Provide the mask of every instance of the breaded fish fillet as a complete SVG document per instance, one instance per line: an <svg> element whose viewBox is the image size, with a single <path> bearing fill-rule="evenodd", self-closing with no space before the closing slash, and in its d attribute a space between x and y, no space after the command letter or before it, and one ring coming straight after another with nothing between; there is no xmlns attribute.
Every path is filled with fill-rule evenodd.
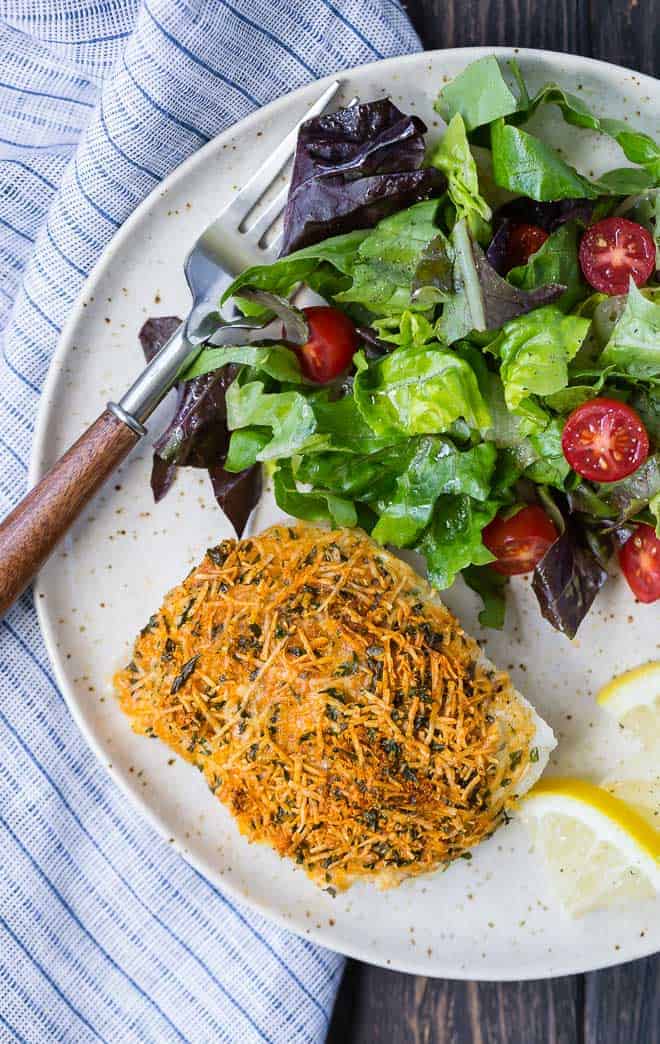
<svg viewBox="0 0 660 1044"><path fill-rule="evenodd" d="M551 731L515 691L507 674L496 671L423 579L359 530L330 530L302 525L272 527L256 538L224 542L208 551L200 565L168 597L137 638L131 663L115 677L118 697L136 732L158 737L203 772L208 785L235 817L242 832L293 859L321 886L343 889L356 879L369 878L384 888L451 862L492 833L503 817L506 803L526 790L542 770L555 740Z"/></svg>

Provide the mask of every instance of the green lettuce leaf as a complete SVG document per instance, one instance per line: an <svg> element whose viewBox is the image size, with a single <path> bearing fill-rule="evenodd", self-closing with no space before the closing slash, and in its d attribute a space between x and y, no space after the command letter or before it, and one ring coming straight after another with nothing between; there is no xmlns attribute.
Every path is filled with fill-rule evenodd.
<svg viewBox="0 0 660 1044"><path fill-rule="evenodd" d="M645 168L628 168L624 167L611 170L600 175L594 183L603 193L611 195L629 195L642 192L654 185L656 180Z"/></svg>
<svg viewBox="0 0 660 1044"><path fill-rule="evenodd" d="M373 538L383 544L405 547L413 545L431 519L436 501L440 495L464 493L479 501L488 499L496 458L496 448L491 444L482 443L466 451L459 451L449 440L438 437L427 436L420 439L416 452L409 465L397 480L394 494L390 499L377 503L380 519L372 532Z"/></svg>
<svg viewBox="0 0 660 1044"><path fill-rule="evenodd" d="M555 417L542 432L531 435L512 451L515 460L525 477L540 485L550 485L563 490L565 481L571 471L562 451L561 440L564 423Z"/></svg>
<svg viewBox="0 0 660 1044"><path fill-rule="evenodd" d="M253 466L259 460L259 455L272 439L272 431L268 428L247 427L232 431L227 456L224 466L226 471L237 473Z"/></svg>
<svg viewBox="0 0 660 1044"><path fill-rule="evenodd" d="M633 517L646 508L660 493L660 453L654 453L634 473L617 482L600 484L598 488L598 496L613 508L612 514L621 522Z"/></svg>
<svg viewBox="0 0 660 1044"><path fill-rule="evenodd" d="M660 491L649 501L649 510L655 520L655 533L660 539Z"/></svg>
<svg viewBox="0 0 660 1044"><path fill-rule="evenodd" d="M601 367L612 366L634 378L642 380L660 378L660 305L644 296L631 280L629 292L623 312L613 328L611 336L599 358L598 362Z"/></svg>
<svg viewBox="0 0 660 1044"><path fill-rule="evenodd" d="M416 266L412 282L412 299L417 307L432 309L437 303L447 300L453 292L453 269L454 253L450 242L442 232L438 232L423 250Z"/></svg>
<svg viewBox="0 0 660 1044"><path fill-rule="evenodd" d="M574 126L606 134L619 144L628 160L644 168L652 179L656 182L660 179L660 149L655 141L646 134L636 131L626 122L604 117L598 117L592 113L581 98L566 91L555 83L548 83L543 86L532 100L524 115L525 119L532 115L541 105L554 104L559 108L565 121Z"/></svg>
<svg viewBox="0 0 660 1044"><path fill-rule="evenodd" d="M617 210L617 214L621 215L640 224L648 230L653 237L656 247L656 268L660 270L660 188L655 188L625 200Z"/></svg>
<svg viewBox="0 0 660 1044"><path fill-rule="evenodd" d="M353 396L347 395L331 402L324 391L311 397L316 423L316 432L323 437L323 443L319 442L318 451L328 448L334 451L353 453L374 453L396 440L390 437L377 436L364 419Z"/></svg>
<svg viewBox="0 0 660 1044"><path fill-rule="evenodd" d="M491 425L484 435L485 439L493 442L498 448L507 448L516 447L531 434L536 434L544 430L550 420L550 414L537 403L532 400L525 400L525 409L514 413L507 408L502 380L498 374L488 372L486 380L479 383L491 416Z"/></svg>
<svg viewBox="0 0 660 1044"><path fill-rule="evenodd" d="M407 435L444 433L460 417L471 427L481 430L489 427L490 417L473 371L467 363L453 352L441 349L440 345L431 344L423 347L399 348L383 358L368 365L360 352L355 358L358 371L354 383L354 396L363 417L377 435L403 434Z"/></svg>
<svg viewBox="0 0 660 1044"><path fill-rule="evenodd" d="M339 527L354 527L358 520L357 512L354 504L349 500L323 490L316 490L309 492L302 492L298 490L289 462L280 463L275 473L273 481L276 502L281 509L294 517L308 521L327 522Z"/></svg>
<svg viewBox="0 0 660 1044"><path fill-rule="evenodd" d="M424 314L405 311L399 315L380 318L373 321L372 325L380 339L397 346L406 347L421 346L435 339L434 325Z"/></svg>
<svg viewBox="0 0 660 1044"><path fill-rule="evenodd" d="M463 579L469 587L482 597L483 607L478 616L479 622L482 626L497 629L502 629L504 625L506 608L506 586L509 579L487 566L469 566L462 571Z"/></svg>
<svg viewBox="0 0 660 1044"><path fill-rule="evenodd" d="M295 252L268 265L252 266L241 273L223 294L222 304L231 298L240 297L240 288L245 285L264 290L286 297L298 283L304 282L328 298L348 285L359 246L369 234L369 230L358 230L331 238ZM246 306L244 311L255 311Z"/></svg>
<svg viewBox="0 0 660 1044"><path fill-rule="evenodd" d="M578 227L574 220L560 226L531 257L525 265L513 268L508 272L507 279L514 285L524 290L534 290L546 284L560 284L566 287L566 292L554 303L563 310L568 311L587 293L587 287L582 275L578 258Z"/></svg>
<svg viewBox="0 0 660 1044"><path fill-rule="evenodd" d="M412 298L412 285L421 254L438 232L434 222L439 200L428 200L384 219L363 238L357 250L352 269L352 285L334 296L338 302L360 304L376 315L389 315L407 310L425 309L426 304L417 304Z"/></svg>
<svg viewBox="0 0 660 1044"><path fill-rule="evenodd" d="M504 386L506 406L512 410L517 409L529 395L545 396L558 391L568 385L568 363L576 355L589 328L589 320L572 315L566 316L555 306L547 306L506 323L497 338L488 345L488 350L500 358L501 364L500 374Z"/></svg>
<svg viewBox="0 0 660 1044"><path fill-rule="evenodd" d="M597 198L599 190L560 157L554 150L539 139L518 127L506 123L502 118L492 124L491 135L493 166L496 183L502 187L540 201L549 201L567 198Z"/></svg>
<svg viewBox="0 0 660 1044"><path fill-rule="evenodd" d="M513 113L519 108L519 102L505 81L496 58L489 56L472 63L440 91L433 107L447 123L457 114L461 116L468 131Z"/></svg>
<svg viewBox="0 0 660 1044"><path fill-rule="evenodd" d="M208 347L203 349L194 362L186 371L181 379L188 380L209 373L230 363L244 364L277 380L287 383L303 383L297 356L293 351L282 345L273 345L265 347L255 346L231 347Z"/></svg>
<svg viewBox="0 0 660 1044"><path fill-rule="evenodd" d="M557 392L547 395L544 400L545 404L558 413L566 416L579 406L595 396L600 389L597 382L593 384L578 384L569 386Z"/></svg>
<svg viewBox="0 0 660 1044"><path fill-rule="evenodd" d="M441 496L436 504L432 520L416 548L425 556L429 580L441 591L450 587L458 573L470 565L484 565L493 561L494 557L482 543L482 529L494 518L498 506L496 502L479 503L465 494L456 496Z"/></svg>
<svg viewBox="0 0 660 1044"><path fill-rule="evenodd" d="M296 479L315 488L325 489L350 499L373 503L393 495L398 476L405 472L414 456L417 446L417 439L404 439L373 452L361 453L341 453L334 451L306 454L299 459L295 468Z"/></svg>
<svg viewBox="0 0 660 1044"><path fill-rule="evenodd" d="M650 437L656 444L660 445L660 385L652 385L648 387L638 385L634 389L629 403L639 414Z"/></svg>
<svg viewBox="0 0 660 1044"><path fill-rule="evenodd" d="M430 163L445 173L448 180L448 194L455 207L458 220L467 220L472 235L480 242L485 243L489 241L491 233L489 222L492 216L491 208L480 193L477 169L475 161L470 150L464 121L460 113L456 113L451 119L443 137L431 154Z"/></svg>
<svg viewBox="0 0 660 1044"><path fill-rule="evenodd" d="M436 333L439 339L449 344L475 331L495 330L501 327L505 322L561 297L564 287L559 284L549 284L529 291L517 288L497 273L487 260L482 248L470 238L466 221L458 221L454 227L451 238L454 251L454 293L444 305L442 314L436 325Z"/></svg>
<svg viewBox="0 0 660 1044"><path fill-rule="evenodd" d="M262 381L252 381L244 384L237 378L226 392L227 424L230 430L252 427L271 428L272 438L260 448L255 460L264 461L281 457L288 457L302 449L316 430L316 419L312 405L305 396L295 391L267 393Z"/></svg>

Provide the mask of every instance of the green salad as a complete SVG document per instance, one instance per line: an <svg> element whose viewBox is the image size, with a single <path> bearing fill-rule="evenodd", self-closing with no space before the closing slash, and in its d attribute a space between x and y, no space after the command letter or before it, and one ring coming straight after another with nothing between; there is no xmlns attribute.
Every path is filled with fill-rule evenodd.
<svg viewBox="0 0 660 1044"><path fill-rule="evenodd" d="M446 126L438 142L429 145L421 119L401 113L388 99L362 104L310 120L301 128L286 213L282 254L274 264L249 268L234 281L222 300L252 320L246 332L216 311L205 318L205 346L180 387L176 417L156 446L154 491L162 496L178 464L210 467L217 496L239 530L260 491L262 464L270 467L278 506L297 518L365 529L377 542L422 553L431 582L442 592L460 575L483 599L482 624L502 627L508 577L529 571L542 613L552 625L572 637L618 559L634 594L643 603L660 599L660 288L656 279L660 244L660 150L653 140L621 121L594 115L580 97L551 82L531 96L516 63L484 57L441 89L434 105ZM619 147L622 165L606 173L580 172L530 128L536 111L549 106L580 135L608 135ZM316 304L299 307L301 288L314 292Z"/></svg>

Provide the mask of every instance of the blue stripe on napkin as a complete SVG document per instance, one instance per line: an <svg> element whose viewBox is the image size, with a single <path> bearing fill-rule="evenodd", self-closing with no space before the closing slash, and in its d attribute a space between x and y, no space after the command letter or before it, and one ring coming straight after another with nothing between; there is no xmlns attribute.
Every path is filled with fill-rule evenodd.
<svg viewBox="0 0 660 1044"><path fill-rule="evenodd" d="M199 146L270 99L337 69L418 49L419 43L398 0L115 0L2 0L0 7L0 439L0 515L7 513L23 492L39 394L58 335L87 274L117 229L156 184ZM168 1041L290 1044L323 1040L342 969L342 958L284 931L229 899L183 860L126 803L82 741L53 679L30 597L27 593L0 624L0 852L0 1042L164 1042Z"/></svg>

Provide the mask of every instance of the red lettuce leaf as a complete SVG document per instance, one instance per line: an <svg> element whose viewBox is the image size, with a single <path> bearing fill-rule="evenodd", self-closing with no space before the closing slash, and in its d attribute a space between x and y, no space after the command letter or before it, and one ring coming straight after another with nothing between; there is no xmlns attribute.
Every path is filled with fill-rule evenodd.
<svg viewBox="0 0 660 1044"><path fill-rule="evenodd" d="M158 352L174 333L183 320L175 316L165 316L163 317L153 317L146 320L139 332L139 339L146 362L150 362Z"/></svg>
<svg viewBox="0 0 660 1044"><path fill-rule="evenodd" d="M224 466L229 443L229 434L227 430L225 392L235 377L238 367L229 366L176 386L177 400L171 422L154 444L151 485L155 500L160 501L170 489L175 477L177 467L186 466L208 469L217 501L240 536L261 492L260 468L252 468L238 474L225 473ZM182 321L176 317L149 318L138 333L146 360L150 361L170 337Z"/></svg>
<svg viewBox="0 0 660 1044"><path fill-rule="evenodd" d="M590 221L594 208L594 201L585 198L563 199L547 202L540 202L524 197L519 197L505 204L496 211L493 221L494 226L498 227L503 221L507 220L514 224L524 223L537 225L549 233L553 232L563 224L574 219L586 225Z"/></svg>
<svg viewBox="0 0 660 1044"><path fill-rule="evenodd" d="M424 136L426 127L418 117L404 115L387 98L375 102L343 108L332 114L312 118L304 123L299 132L290 190L284 218L282 256L330 237L358 229L371 227L386 216L432 196L439 196L446 189L446 177L434 168L422 169L425 149Z"/></svg>
<svg viewBox="0 0 660 1044"><path fill-rule="evenodd" d="M256 506L262 491L262 468L260 464L256 464L238 473L230 473L220 466L208 469L210 476L216 500L232 523L239 537L243 533L252 509Z"/></svg>
<svg viewBox="0 0 660 1044"><path fill-rule="evenodd" d="M544 305L554 303L565 291L566 287L561 284L547 284L530 291L522 290L513 286L500 276L490 263L479 245L474 241L472 245L475 265L483 297L486 320L486 329L497 329L505 323Z"/></svg>
<svg viewBox="0 0 660 1044"><path fill-rule="evenodd" d="M602 563L602 553L597 556L576 522L569 518L566 522L564 531L548 550L535 569L532 583L532 587L539 603L542 615L557 629L571 638L575 636L582 621L590 609L597 594L608 578L608 574Z"/></svg>

